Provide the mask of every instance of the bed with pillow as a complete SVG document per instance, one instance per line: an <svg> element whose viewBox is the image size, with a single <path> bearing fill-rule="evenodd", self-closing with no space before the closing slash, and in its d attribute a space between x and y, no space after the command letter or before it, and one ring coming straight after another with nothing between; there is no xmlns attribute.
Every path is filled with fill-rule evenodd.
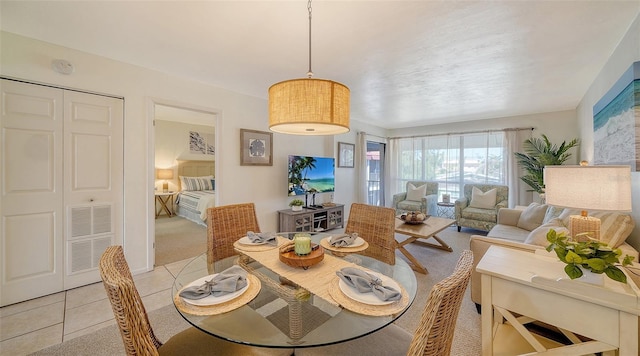
<svg viewBox="0 0 640 356"><path fill-rule="evenodd" d="M176 200L176 214L184 218L202 225L206 225L206 210L211 207L215 207L215 190L214 161L178 161L178 172L180 184L180 191Z"/></svg>

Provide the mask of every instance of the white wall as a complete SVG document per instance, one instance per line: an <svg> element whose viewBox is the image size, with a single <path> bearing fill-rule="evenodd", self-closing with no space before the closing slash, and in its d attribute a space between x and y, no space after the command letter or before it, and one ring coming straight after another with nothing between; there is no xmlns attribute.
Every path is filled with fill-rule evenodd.
<svg viewBox="0 0 640 356"><path fill-rule="evenodd" d="M149 106L153 99L157 99L181 106L196 106L219 115L219 124L216 128L216 143L218 152L229 152L216 156L216 165L221 169L217 177L218 201L220 205L244 202L255 202L261 229L274 232L277 228L277 210L287 208L287 157L290 153L334 157L335 141L347 141L342 135L334 137L302 137L274 134L274 158L272 167L256 166L240 166L239 149L239 128L268 131L266 99L251 97L98 56L5 32L0 32L0 75L66 87L116 95L125 97L124 148L124 211L125 215L124 234L124 247L130 266L134 273L152 269L152 257L149 242L154 233L153 190L154 186L153 135ZM74 64L75 72L71 75L62 75L51 70L51 61L58 58L65 59ZM340 194L352 192L351 180L344 182L339 181L346 173L336 178L339 189L333 201L341 202Z"/></svg>
<svg viewBox="0 0 640 356"><path fill-rule="evenodd" d="M579 132L583 142L580 149L580 157L591 162L594 154L593 119L593 106L613 85L628 68L635 62L640 60L640 14L632 24L630 28L588 90L577 109ZM636 223L636 227L627 241L638 250L640 250L640 172L632 172L632 215ZM638 6L640 9L640 2Z"/></svg>

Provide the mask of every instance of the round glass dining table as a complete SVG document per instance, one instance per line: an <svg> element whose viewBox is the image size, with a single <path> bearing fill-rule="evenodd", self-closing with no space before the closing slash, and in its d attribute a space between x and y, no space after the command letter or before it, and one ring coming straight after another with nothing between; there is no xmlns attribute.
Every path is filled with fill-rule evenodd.
<svg viewBox="0 0 640 356"><path fill-rule="evenodd" d="M304 288L304 283L295 284L254 260L247 262L251 273L257 273L262 280L260 289L255 298L238 308L216 315L196 315L183 310L176 304L177 310L187 322L208 334L238 343L260 347L283 348L297 348L321 346L343 342L367 335L387 326L401 316L412 304L416 295L417 285L415 274L408 264L402 259L397 259L393 266L369 257L358 254L344 254L325 249L325 262L329 255L339 259L341 263L349 262L389 277L399 284L405 290L407 303L403 309L391 315L375 316L348 310L329 298L316 295ZM172 290L173 297L186 285L208 275L207 258L205 253L195 258L186 265L176 277ZM215 262L214 271L219 272L238 263L243 257L242 251L237 251L241 254ZM312 242L319 244L321 239L331 236L326 233L311 234ZM276 235L289 239L293 239L294 233L280 233ZM302 273L309 273L309 278L313 279L313 271L316 266L311 266ZM278 259L278 248L273 247L273 258Z"/></svg>

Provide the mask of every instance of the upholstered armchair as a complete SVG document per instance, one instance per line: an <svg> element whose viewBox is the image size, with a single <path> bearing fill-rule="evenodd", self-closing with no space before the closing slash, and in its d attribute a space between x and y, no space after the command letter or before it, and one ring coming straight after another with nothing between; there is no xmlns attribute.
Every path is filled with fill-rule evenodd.
<svg viewBox="0 0 640 356"><path fill-rule="evenodd" d="M459 199L455 201L455 217L458 230L459 232L463 226L479 230L488 231L497 224L497 215L499 209L508 207L508 186L500 185L465 184L463 190L463 195Z"/></svg>
<svg viewBox="0 0 640 356"><path fill-rule="evenodd" d="M396 211L398 213L402 211L420 211L429 215L436 215L438 188L438 182L416 181L408 181L406 185L406 191L404 192L393 195L393 201L392 206Z"/></svg>

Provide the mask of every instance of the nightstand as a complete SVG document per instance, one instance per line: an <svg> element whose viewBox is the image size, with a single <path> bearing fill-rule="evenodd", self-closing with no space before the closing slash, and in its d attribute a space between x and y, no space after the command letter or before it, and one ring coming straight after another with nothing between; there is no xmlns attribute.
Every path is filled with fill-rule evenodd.
<svg viewBox="0 0 640 356"><path fill-rule="evenodd" d="M175 215L174 208L174 198L177 192L155 192L156 206L156 220L160 216L163 211L167 216L172 217ZM158 208L156 203L160 203L160 207Z"/></svg>

